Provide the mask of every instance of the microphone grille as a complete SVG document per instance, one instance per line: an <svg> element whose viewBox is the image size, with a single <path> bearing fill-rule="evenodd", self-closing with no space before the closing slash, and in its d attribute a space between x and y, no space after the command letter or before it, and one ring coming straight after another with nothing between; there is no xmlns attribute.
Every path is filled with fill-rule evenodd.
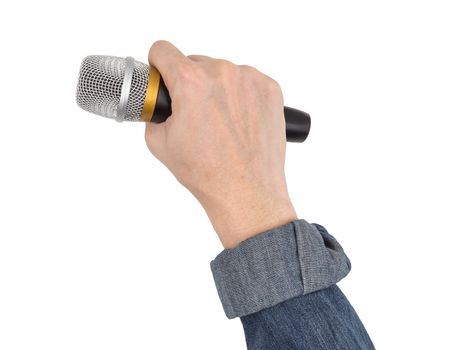
<svg viewBox="0 0 467 350"><path fill-rule="evenodd" d="M125 67L125 58L111 56L93 55L84 58L81 65L76 94L76 101L79 107L89 112L113 119L117 118L117 108L119 104L124 77ZM127 107L124 119L126 121L140 121L148 82L149 66L141 62L135 61Z"/></svg>

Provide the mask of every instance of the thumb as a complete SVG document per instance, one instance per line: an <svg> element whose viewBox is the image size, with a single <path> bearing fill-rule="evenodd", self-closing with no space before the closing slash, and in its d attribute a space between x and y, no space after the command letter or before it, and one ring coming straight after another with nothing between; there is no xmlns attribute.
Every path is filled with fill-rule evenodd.
<svg viewBox="0 0 467 350"><path fill-rule="evenodd" d="M148 148L155 157L164 163L165 156L166 150L166 139L167 120L166 122L157 124L152 122L146 122L145 135L145 140Z"/></svg>

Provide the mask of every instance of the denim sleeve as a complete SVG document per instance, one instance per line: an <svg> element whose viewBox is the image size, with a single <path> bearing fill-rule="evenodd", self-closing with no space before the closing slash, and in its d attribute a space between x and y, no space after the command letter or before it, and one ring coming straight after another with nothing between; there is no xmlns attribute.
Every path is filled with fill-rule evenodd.
<svg viewBox="0 0 467 350"><path fill-rule="evenodd" d="M288 224L278 227L257 235L242 242L236 248L223 250L211 263L211 268L218 293L227 318L241 317L275 305L288 299L323 289L334 284L347 275L351 267L350 262L339 243L321 225L311 224L304 220L297 220Z"/></svg>
<svg viewBox="0 0 467 350"><path fill-rule="evenodd" d="M375 350L374 346L362 323L348 300L335 284L322 290L290 299L277 305L249 315L241 317L248 350Z"/></svg>
<svg viewBox="0 0 467 350"><path fill-rule="evenodd" d="M257 235L242 242L236 248L223 250L211 263L211 268L218 293L227 318L241 317L249 350L269 349L374 349L370 339L353 308L335 284L349 273L351 267L350 262L337 240L327 232L325 228L317 224L311 224L304 220L297 220Z"/></svg>

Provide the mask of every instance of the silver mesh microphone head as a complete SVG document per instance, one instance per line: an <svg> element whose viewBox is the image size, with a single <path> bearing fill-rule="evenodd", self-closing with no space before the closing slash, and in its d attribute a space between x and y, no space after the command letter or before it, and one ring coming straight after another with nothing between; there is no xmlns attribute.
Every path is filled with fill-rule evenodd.
<svg viewBox="0 0 467 350"><path fill-rule="evenodd" d="M134 60L130 57L124 58L109 56L103 56L93 55L83 59L80 70L76 94L76 99L78 106L85 110L95 114L120 121L140 121L148 83L149 66L143 63Z"/></svg>

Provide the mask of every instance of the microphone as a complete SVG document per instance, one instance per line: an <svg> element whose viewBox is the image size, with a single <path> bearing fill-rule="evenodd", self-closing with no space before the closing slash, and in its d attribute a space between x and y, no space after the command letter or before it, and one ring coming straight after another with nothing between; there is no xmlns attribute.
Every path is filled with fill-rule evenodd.
<svg viewBox="0 0 467 350"><path fill-rule="evenodd" d="M158 70L143 63L137 61L130 57L123 58L111 56L93 55L84 58L81 64L76 94L76 100L79 107L92 113L118 121L139 121L160 123L165 121L172 114L171 107L171 100L166 86ZM304 142L309 133L311 120L308 113L289 107L284 107L284 113L286 124L286 136L288 142Z"/></svg>

